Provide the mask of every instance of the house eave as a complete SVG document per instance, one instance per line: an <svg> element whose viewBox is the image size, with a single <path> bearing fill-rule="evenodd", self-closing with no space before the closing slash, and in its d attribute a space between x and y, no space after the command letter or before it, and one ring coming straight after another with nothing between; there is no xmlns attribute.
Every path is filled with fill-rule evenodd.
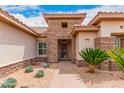
<svg viewBox="0 0 124 93"><path fill-rule="evenodd" d="M99 31L99 28L98 28L94 26L75 26L71 33L74 37L75 36L80 32L95 32L95 33Z"/></svg>
<svg viewBox="0 0 124 93"><path fill-rule="evenodd" d="M81 22L85 19L86 15L86 13L82 13L72 14L53 14L55 13L51 14L44 13L43 15L47 23L48 23L48 20L57 19L80 19L81 21Z"/></svg>
<svg viewBox="0 0 124 93"><path fill-rule="evenodd" d="M19 29L27 33L36 37L39 35L33 30L27 26L17 19L11 15L9 15L5 10L4 12L1 8L0 10L0 20L4 22L17 28L18 29Z"/></svg>
<svg viewBox="0 0 124 93"><path fill-rule="evenodd" d="M123 20L124 20L124 13L122 12L98 12L96 16L90 21L88 25L96 25L102 21L115 21L118 20L116 21L121 20L119 21Z"/></svg>
<svg viewBox="0 0 124 93"><path fill-rule="evenodd" d="M124 36L124 32L113 32L112 31L111 36Z"/></svg>

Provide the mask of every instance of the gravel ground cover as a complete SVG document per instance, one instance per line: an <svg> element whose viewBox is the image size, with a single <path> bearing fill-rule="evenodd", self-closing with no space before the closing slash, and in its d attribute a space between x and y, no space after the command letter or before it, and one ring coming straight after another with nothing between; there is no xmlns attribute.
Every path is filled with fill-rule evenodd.
<svg viewBox="0 0 124 93"><path fill-rule="evenodd" d="M124 73L123 73L120 71L110 71L100 70L96 70L96 72L95 74L87 73L86 72L88 68L86 67L78 67L74 64L70 63L58 63L60 64L55 64L50 66L50 68L46 68L46 69L39 67L41 68L34 68L34 71L30 73L24 73L25 69L22 69L5 77L1 78L0 79L0 86L6 79L11 78L16 78L17 82L16 88L19 88L21 86L27 86L31 88L49 88L51 84L51 83L54 79L59 77L59 75L64 75L64 77L65 79L67 74L67 78L69 74L70 76L72 75L73 77L69 77L73 80L74 79L82 81L79 83L83 83L84 86L88 88L123 88L124 86ZM44 70L45 74L45 76L41 78L35 78L35 75L38 70ZM61 83L61 78L59 83L58 81L58 84L62 84ZM62 82L63 83L66 85L67 82Z"/></svg>

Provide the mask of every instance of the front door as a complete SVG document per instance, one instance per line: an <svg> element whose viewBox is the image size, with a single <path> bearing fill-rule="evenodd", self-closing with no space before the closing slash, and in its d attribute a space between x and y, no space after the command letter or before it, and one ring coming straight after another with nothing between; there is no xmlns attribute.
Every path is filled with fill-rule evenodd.
<svg viewBox="0 0 124 93"><path fill-rule="evenodd" d="M61 45L61 58L68 58L68 52L67 49L68 51L67 47L67 43L65 42L64 41Z"/></svg>
<svg viewBox="0 0 124 93"><path fill-rule="evenodd" d="M69 57L68 51L69 53L68 48L68 40L61 40L59 43L59 60L62 60L63 61L68 59Z"/></svg>

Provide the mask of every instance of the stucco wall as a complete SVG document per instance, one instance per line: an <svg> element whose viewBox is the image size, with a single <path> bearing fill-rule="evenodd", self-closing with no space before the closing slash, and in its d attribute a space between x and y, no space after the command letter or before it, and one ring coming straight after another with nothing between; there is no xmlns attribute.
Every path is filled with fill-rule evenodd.
<svg viewBox="0 0 124 93"><path fill-rule="evenodd" d="M10 64L21 61L32 58L36 57L36 41L35 37L32 36L14 27L0 21L0 66L2 66Z"/></svg>
<svg viewBox="0 0 124 93"><path fill-rule="evenodd" d="M99 33L99 37L110 37L112 32L124 32L124 29L120 29L120 26L124 26L124 21L102 21L101 24L100 32Z"/></svg>
<svg viewBox="0 0 124 93"><path fill-rule="evenodd" d="M95 46L95 38L97 37L97 33L95 32L82 32L78 33L78 35L76 37L76 58L77 60L81 60L82 59L79 54L80 51L85 48L94 48ZM84 39L89 39L89 42L85 42L87 41Z"/></svg>

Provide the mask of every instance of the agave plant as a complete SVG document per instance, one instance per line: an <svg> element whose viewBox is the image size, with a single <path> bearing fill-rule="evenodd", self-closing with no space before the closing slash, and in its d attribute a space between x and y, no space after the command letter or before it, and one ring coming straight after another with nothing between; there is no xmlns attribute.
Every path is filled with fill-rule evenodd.
<svg viewBox="0 0 124 93"><path fill-rule="evenodd" d="M114 63L115 61L119 67L120 67L123 72L124 72L124 48L119 48L109 51L108 52L109 57L110 56L113 61L114 59Z"/></svg>
<svg viewBox="0 0 124 93"><path fill-rule="evenodd" d="M88 72L92 73L96 73L95 72L96 65L100 64L100 63L109 58L109 57L106 52L98 48L92 49L94 48L87 48L80 51L82 52L79 53L81 57L86 61L84 62L87 62L89 66L89 68Z"/></svg>

